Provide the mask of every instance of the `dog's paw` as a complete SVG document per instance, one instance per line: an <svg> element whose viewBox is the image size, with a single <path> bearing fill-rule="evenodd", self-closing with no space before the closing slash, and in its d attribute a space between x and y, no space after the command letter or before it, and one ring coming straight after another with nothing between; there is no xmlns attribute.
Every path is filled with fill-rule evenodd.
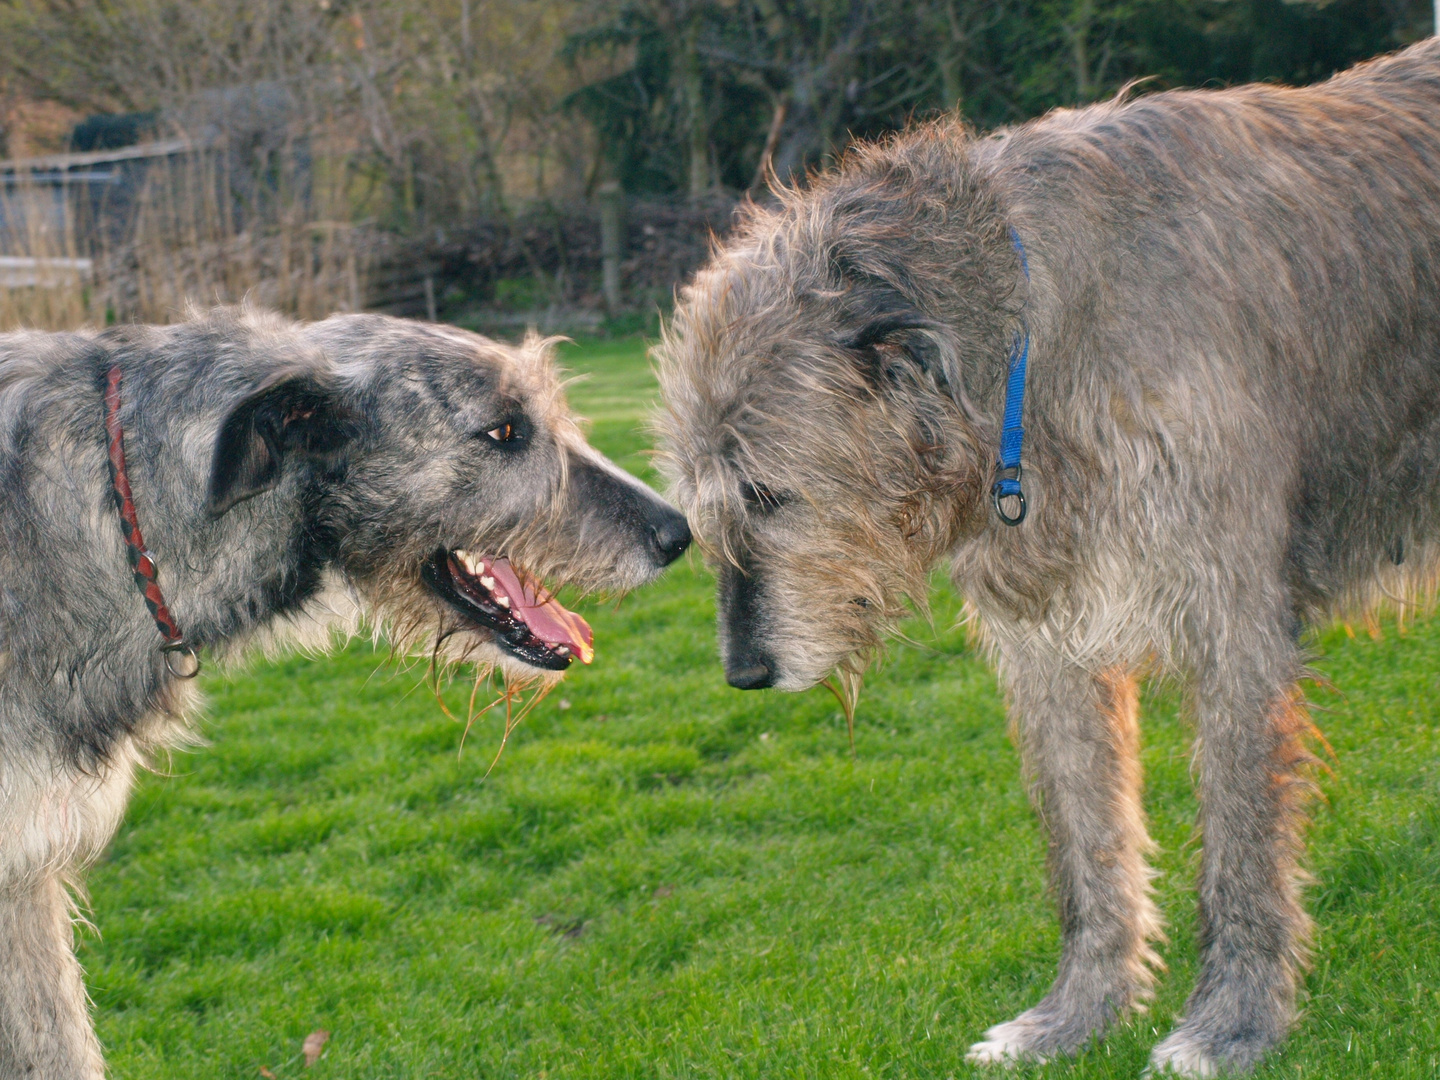
<svg viewBox="0 0 1440 1080"><path fill-rule="evenodd" d="M1067 987L1057 986L1042 1002L1012 1020L992 1027L985 1032L984 1039L971 1046L966 1059L976 1063L1044 1063L1056 1058L1076 1054L1103 1036L1115 1020L1117 1011L1111 1004L1116 995L1093 995L1082 997L1069 992Z"/></svg>
<svg viewBox="0 0 1440 1080"><path fill-rule="evenodd" d="M983 1040L972 1045L966 1055L968 1061L979 1064L997 1064L1009 1066L1021 1062L1044 1063L1048 1058L1035 1049L1035 1029L1023 1016L1016 1020L996 1025L986 1031Z"/></svg>
<svg viewBox="0 0 1440 1080"><path fill-rule="evenodd" d="M1150 1059L1150 1067L1141 1075L1158 1077L1173 1076L1209 1080L1220 1075L1220 1065L1203 1047L1180 1031L1172 1033L1153 1050Z"/></svg>
<svg viewBox="0 0 1440 1080"><path fill-rule="evenodd" d="M1272 1010L1270 1024L1261 1024L1258 1007L1247 1012L1231 1007L1223 1011L1205 1008L1201 1007L1182 1020L1152 1052L1150 1062L1152 1074L1159 1076L1169 1075L1193 1078L1236 1077L1250 1074L1284 1038L1285 1028L1280 1010Z"/></svg>

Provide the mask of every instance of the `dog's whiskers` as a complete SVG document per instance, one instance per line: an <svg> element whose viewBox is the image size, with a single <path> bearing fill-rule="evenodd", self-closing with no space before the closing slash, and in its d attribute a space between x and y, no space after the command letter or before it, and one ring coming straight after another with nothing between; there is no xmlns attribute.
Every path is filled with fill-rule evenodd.
<svg viewBox="0 0 1440 1080"><path fill-rule="evenodd" d="M854 717L858 704L863 678L861 674L846 668L837 668L831 674L821 681L822 685L834 695L842 708L846 721L850 752L853 760L857 759L854 737Z"/></svg>

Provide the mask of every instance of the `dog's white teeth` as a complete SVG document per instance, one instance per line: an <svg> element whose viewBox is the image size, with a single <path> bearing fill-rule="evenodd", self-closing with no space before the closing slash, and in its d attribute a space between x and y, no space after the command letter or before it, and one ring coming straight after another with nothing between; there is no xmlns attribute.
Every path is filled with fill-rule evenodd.
<svg viewBox="0 0 1440 1080"><path fill-rule="evenodd" d="M557 645L554 650L557 654L564 655L568 655L571 651L568 646L562 645Z"/></svg>
<svg viewBox="0 0 1440 1080"><path fill-rule="evenodd" d="M502 595L497 595L495 599L498 604L503 607L508 609L510 606L510 602L509 598Z"/></svg>
<svg viewBox="0 0 1440 1080"><path fill-rule="evenodd" d="M489 590L493 590L495 585L495 578L488 576L482 576L480 579L482 586Z"/></svg>

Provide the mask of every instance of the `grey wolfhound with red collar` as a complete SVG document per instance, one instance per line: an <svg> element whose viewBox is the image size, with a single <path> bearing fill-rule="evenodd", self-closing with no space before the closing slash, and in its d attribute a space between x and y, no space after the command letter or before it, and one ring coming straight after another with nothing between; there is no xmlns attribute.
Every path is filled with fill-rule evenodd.
<svg viewBox="0 0 1440 1080"><path fill-rule="evenodd" d="M123 327L97 334L0 334L0 801L0 1080L99 1080L104 1070L72 944L68 890L119 825L136 770L159 749L186 741L200 656L223 659L297 639L323 649L364 622L401 648L501 668L514 680L551 679L593 649L590 628L539 584L544 577L592 588L625 589L646 583L686 548L690 536L682 516L587 445L566 406L547 341L508 347L461 331L372 316L339 316L306 327L246 310L219 310L171 327Z"/></svg>
<svg viewBox="0 0 1440 1080"><path fill-rule="evenodd" d="M732 686L802 690L834 672L851 688L908 597L923 604L928 569L945 559L998 668L1045 828L1063 943L1054 987L1030 1010L989 1030L969 1055L977 1062L1039 1060L1080 1050L1150 993L1161 920L1152 900L1137 748L1136 677L1159 671L1187 682L1196 729L1204 852L1199 884L1201 973L1180 1020L1152 1052L1153 1067L1197 1078L1250 1069L1287 1034L1309 934L1298 885L1310 729L1300 692L1303 628L1347 611L1432 591L1440 558L1440 42L1429 41L1303 89L1255 85L1220 91L1172 92L1063 112L983 138L945 121L851 151L837 169L749 214L684 293L658 353L666 410L660 424L672 487L718 571L721 655Z"/></svg>

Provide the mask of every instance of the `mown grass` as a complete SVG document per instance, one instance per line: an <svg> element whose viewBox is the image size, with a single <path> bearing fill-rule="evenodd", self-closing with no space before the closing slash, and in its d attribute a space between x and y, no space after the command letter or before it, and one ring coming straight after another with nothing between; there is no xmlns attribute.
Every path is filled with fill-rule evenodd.
<svg viewBox="0 0 1440 1080"><path fill-rule="evenodd" d="M175 756L172 776L145 778L117 840L91 878L95 933L81 942L102 1036L115 1077L383 1077L963 1077L977 1074L962 1054L986 1026L1038 1001L1053 971L1059 935L1044 890L1042 849L992 675L952 625L958 603L939 588L935 631L921 624L865 687L850 757L844 721L829 694L744 694L725 687L715 657L710 579L693 561L618 606L590 610L600 655L534 711L488 780L480 782L499 738L497 720L480 723L466 744L412 671L399 671L361 644L330 660L291 659L209 682L208 746ZM1440 1075L1440 720L1436 707L1440 623L1423 623L1373 639L1333 630L1318 641L1323 670L1343 693L1313 692L1337 759L1311 839L1318 932L1303 1024L1262 1077L1432 1077ZM1187 730L1169 693L1145 698L1145 755L1161 902L1170 921L1169 968L1152 1011L1074 1061L1019 1071L1020 1076L1136 1077L1194 978L1192 802ZM641 417L654 389L639 345L623 341L570 352L571 367L593 373L571 395L594 420L593 441L632 469L646 470ZM307 1071L300 1041L317 1027L334 1032L323 1059ZM461 713L466 687L454 686L447 699Z"/></svg>

